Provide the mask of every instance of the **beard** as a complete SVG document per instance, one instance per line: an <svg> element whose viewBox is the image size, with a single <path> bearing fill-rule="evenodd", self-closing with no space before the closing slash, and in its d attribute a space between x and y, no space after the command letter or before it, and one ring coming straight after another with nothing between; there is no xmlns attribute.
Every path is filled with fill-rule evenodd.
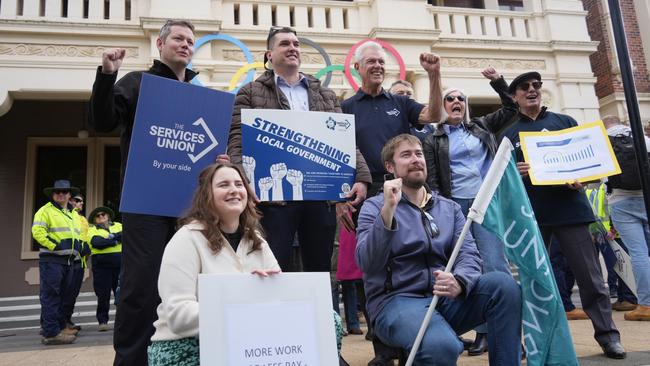
<svg viewBox="0 0 650 366"><path fill-rule="evenodd" d="M406 176L402 178L402 183L407 187L413 189L419 189L424 185L426 178L426 174L423 173L422 176L416 175L412 175L410 171ZM418 171L413 171L416 172Z"/></svg>

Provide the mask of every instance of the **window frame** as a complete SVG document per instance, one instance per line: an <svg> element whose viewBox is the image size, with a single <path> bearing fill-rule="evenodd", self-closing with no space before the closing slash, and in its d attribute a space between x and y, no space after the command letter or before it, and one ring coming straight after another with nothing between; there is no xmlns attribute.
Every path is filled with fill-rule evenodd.
<svg viewBox="0 0 650 366"><path fill-rule="evenodd" d="M97 207L99 203L103 201L104 169L104 146L119 146L119 137L94 137L88 138L66 137L27 137L27 145L25 175L25 184L23 204L23 221L20 260L31 260L38 259L39 252L31 249L32 241L31 230L34 212L32 212L34 201L33 193L35 188L37 153L39 147L86 147L86 180L87 192L84 192L85 196L86 207Z"/></svg>

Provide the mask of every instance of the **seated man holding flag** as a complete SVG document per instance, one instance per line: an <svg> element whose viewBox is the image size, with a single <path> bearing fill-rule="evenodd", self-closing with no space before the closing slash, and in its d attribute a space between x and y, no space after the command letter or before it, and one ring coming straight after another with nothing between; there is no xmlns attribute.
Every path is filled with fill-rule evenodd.
<svg viewBox="0 0 650 366"><path fill-rule="evenodd" d="M459 205L429 190L425 185L427 171L420 140L412 135L402 134L390 139L382 149L381 156L386 168L395 178L384 182L384 194L368 199L362 207L358 221L356 259L364 275L368 311L376 334L384 343L410 351L433 295L440 296L439 306L428 325L415 359L415 365L455 365L464 348L457 336L487 321L490 365L519 365L521 346L521 290L512 277L499 271L481 275L482 262L471 234L465 236L451 272L444 271L452 255L452 251L461 234L466 221Z"/></svg>

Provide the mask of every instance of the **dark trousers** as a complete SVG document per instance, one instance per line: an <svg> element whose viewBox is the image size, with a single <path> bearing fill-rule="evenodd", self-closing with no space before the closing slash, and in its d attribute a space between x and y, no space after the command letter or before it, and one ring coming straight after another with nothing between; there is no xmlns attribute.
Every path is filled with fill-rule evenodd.
<svg viewBox="0 0 650 366"><path fill-rule="evenodd" d="M39 268L40 287L41 321L41 325L43 329L43 336L47 338L56 336L61 330L65 328L67 320L63 312L63 298L71 296L71 292L73 280L73 270L71 265L39 261Z"/></svg>
<svg viewBox="0 0 650 366"><path fill-rule="evenodd" d="M111 291L115 294L117 289L120 269L121 267L121 253L112 253L110 254L100 254L92 256L93 287L97 298L97 304L96 317L99 324L106 324L109 320L110 298Z"/></svg>
<svg viewBox="0 0 650 366"><path fill-rule="evenodd" d="M116 352L114 365L147 365L147 348L150 343L150 339L154 332L153 322L157 319L156 309L160 301L157 288L157 282L163 253L166 245L175 232L176 218L124 213L123 217L123 244L121 278L120 303L117 307L114 334L114 347Z"/></svg>
<svg viewBox="0 0 650 366"><path fill-rule="evenodd" d="M548 252L550 252L551 239L552 235L557 239L560 249L566 258L569 266L575 276L578 286L583 309L590 317L595 332L594 337L600 345L620 340L620 335L612 319L612 312L609 294L605 286L598 256L598 250L592 239L587 223L583 224L539 227Z"/></svg>
<svg viewBox="0 0 650 366"><path fill-rule="evenodd" d="M72 269L72 273L69 291L66 291L62 299L62 304L61 311L66 323L71 322L72 315L74 311L74 307L83 282L84 271L79 260L73 264Z"/></svg>
<svg viewBox="0 0 650 366"><path fill-rule="evenodd" d="M551 241L549 252L550 260L554 275L565 312L573 311L576 308L571 299L571 295L575 282L575 277L572 272L565 257L560 249L559 243L553 238Z"/></svg>
<svg viewBox="0 0 650 366"><path fill-rule="evenodd" d="M263 205L259 206L263 216L261 222L266 235L267 241L282 270L287 271L290 266L293 241L296 231L298 234L303 270L307 272L329 272L336 227L336 215L334 207L323 201L304 201L300 202L289 202L285 205Z"/></svg>

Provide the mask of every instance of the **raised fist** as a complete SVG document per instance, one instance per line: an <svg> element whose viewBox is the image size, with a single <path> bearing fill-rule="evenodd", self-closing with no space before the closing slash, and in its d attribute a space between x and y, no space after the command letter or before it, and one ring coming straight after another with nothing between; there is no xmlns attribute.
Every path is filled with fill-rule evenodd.
<svg viewBox="0 0 650 366"><path fill-rule="evenodd" d="M302 172L297 170L291 169L289 169L288 172L287 177L287 181L293 186L301 185L303 181L303 176Z"/></svg>
<svg viewBox="0 0 650 366"><path fill-rule="evenodd" d="M273 179L270 177L264 177L259 180L258 185L260 189L260 200L263 201L269 201L269 191L272 186L273 188Z"/></svg>
<svg viewBox="0 0 650 366"><path fill-rule="evenodd" d="M498 80L500 78L500 74L498 73L496 69L490 66L486 68L481 72L484 77L492 81Z"/></svg>
<svg viewBox="0 0 650 366"><path fill-rule="evenodd" d="M266 192L268 195L268 191L273 187L273 179L270 177L264 177L259 180L258 185L262 193Z"/></svg>
<svg viewBox="0 0 650 366"><path fill-rule="evenodd" d="M107 74L111 74L117 72L121 66L126 53L126 50L122 48L115 49L109 49L105 50L102 54L102 73Z"/></svg>
<svg viewBox="0 0 650 366"><path fill-rule="evenodd" d="M242 156L242 165L244 169L246 176L250 182L254 182L254 173L256 165L256 163L255 159L251 156Z"/></svg>
<svg viewBox="0 0 650 366"><path fill-rule="evenodd" d="M275 163L277 164L273 164L270 168L270 173L273 180L282 180L287 174L287 168L285 163Z"/></svg>
<svg viewBox="0 0 650 366"><path fill-rule="evenodd" d="M440 58L438 55L431 53L421 53L420 56L420 63L424 70L429 73L438 72L440 71Z"/></svg>

